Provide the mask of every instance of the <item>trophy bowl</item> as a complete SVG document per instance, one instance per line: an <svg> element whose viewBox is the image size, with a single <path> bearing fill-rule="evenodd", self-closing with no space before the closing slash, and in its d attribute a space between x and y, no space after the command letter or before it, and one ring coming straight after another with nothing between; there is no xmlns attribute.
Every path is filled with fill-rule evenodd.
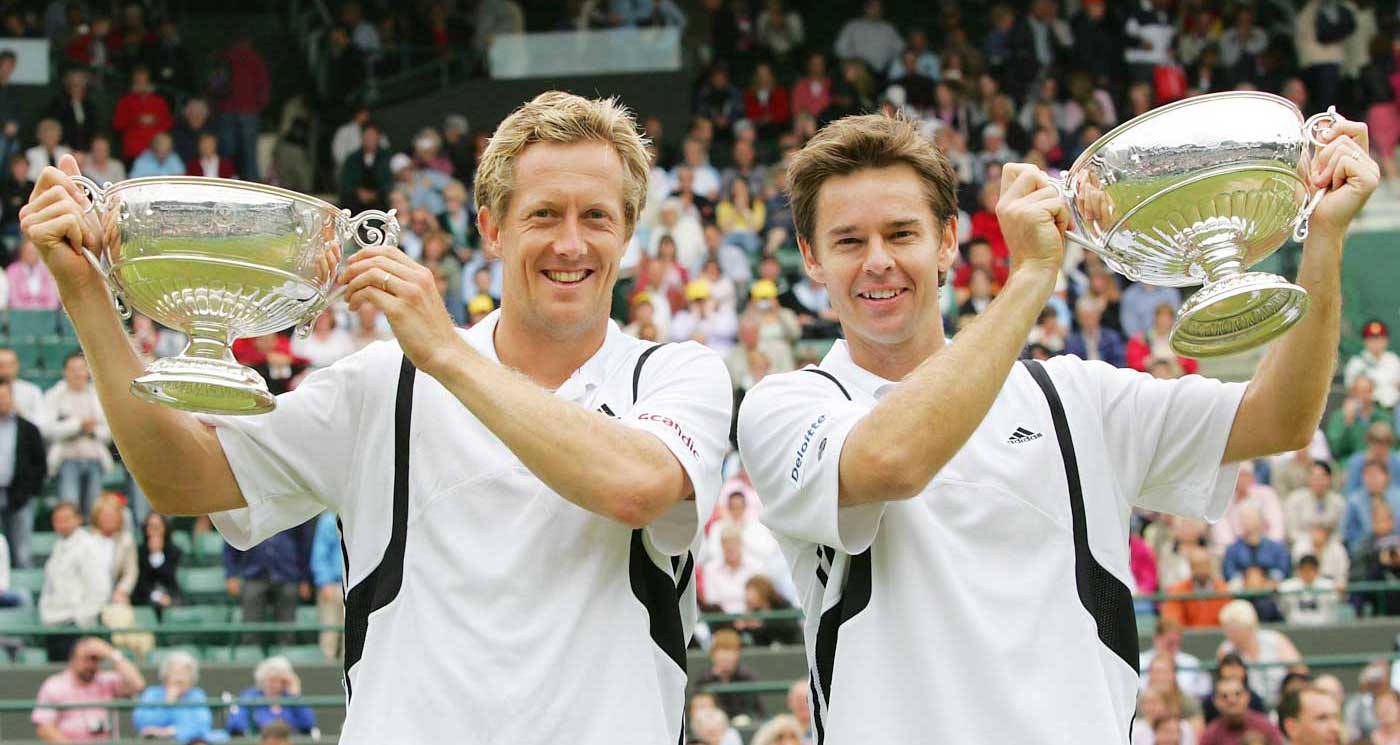
<svg viewBox="0 0 1400 745"><path fill-rule="evenodd" d="M1310 302L1305 290L1277 275L1244 271L1276 251L1291 234L1298 241L1306 237L1308 218L1324 192L1310 188L1308 174L1321 129L1336 123L1335 109L1305 120L1297 107L1284 97L1258 92L1230 92L1193 97L1147 112L1111 130L1083 152L1058 184L1071 209L1075 225L1068 237L1101 256L1108 267L1135 281L1167 286L1205 285L1183 304L1171 333L1171 346L1180 354L1199 358L1233 353L1268 342L1301 320Z"/></svg>
<svg viewBox="0 0 1400 745"><path fill-rule="evenodd" d="M87 258L104 277L124 318L128 307L187 335L190 342L180 355L155 361L130 386L137 397L189 411L222 414L257 414L275 409L275 400L259 373L235 361L229 345L237 338L258 336L296 325L306 334L312 321L344 292L334 288L344 265L342 246L397 245L399 228L393 212L367 211L356 216L313 197L262 184L217 178L164 176L133 179L99 187L88 178L75 178L99 216L104 239L99 257L84 249Z"/></svg>

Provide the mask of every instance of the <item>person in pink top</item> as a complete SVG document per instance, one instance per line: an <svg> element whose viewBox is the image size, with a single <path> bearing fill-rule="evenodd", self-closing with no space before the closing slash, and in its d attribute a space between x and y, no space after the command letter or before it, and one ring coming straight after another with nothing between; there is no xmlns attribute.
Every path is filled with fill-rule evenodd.
<svg viewBox="0 0 1400 745"><path fill-rule="evenodd" d="M53 310L59 308L60 302L56 284L46 265L40 261L39 251L28 237L24 236L21 240L17 259L5 270L10 288L9 305L10 309L36 309Z"/></svg>
<svg viewBox="0 0 1400 745"><path fill-rule="evenodd" d="M1253 461L1242 463L1233 498L1223 519L1213 525L1211 543L1222 551L1240 537L1242 530L1239 508L1247 503L1257 506L1264 523L1264 535L1273 541L1286 542L1285 520L1280 498L1274 488L1255 482Z"/></svg>
<svg viewBox="0 0 1400 745"><path fill-rule="evenodd" d="M806 69L808 74L794 83L791 108L793 113L807 113L819 119L822 113L830 104L831 81L826 72L826 63L824 55L819 52L813 52L808 59Z"/></svg>
<svg viewBox="0 0 1400 745"><path fill-rule="evenodd" d="M144 688L145 681L140 671L117 650L103 640L88 636L75 645L67 668L47 678L38 692L36 706L31 715L39 739L45 742L89 742L110 740L113 736L113 727L110 711L100 707L102 703L133 696ZM50 708L56 705L84 703L100 704L92 708ZM111 661L112 670L102 670L102 664Z"/></svg>

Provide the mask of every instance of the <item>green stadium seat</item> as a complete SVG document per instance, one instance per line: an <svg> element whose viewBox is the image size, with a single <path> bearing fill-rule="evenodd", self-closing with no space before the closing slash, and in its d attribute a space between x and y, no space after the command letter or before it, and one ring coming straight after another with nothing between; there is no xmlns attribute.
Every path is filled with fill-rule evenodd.
<svg viewBox="0 0 1400 745"><path fill-rule="evenodd" d="M46 649L39 647L29 647L27 646L20 649L17 655L16 661L18 664L31 666L48 664L48 658Z"/></svg>
<svg viewBox="0 0 1400 745"><path fill-rule="evenodd" d="M30 605L16 608L0 608L0 635L9 630L35 626L39 624L37 606Z"/></svg>
<svg viewBox="0 0 1400 745"><path fill-rule="evenodd" d="M190 535L184 531L173 531L170 535L171 543L178 548L186 556L193 556L193 547Z"/></svg>
<svg viewBox="0 0 1400 745"><path fill-rule="evenodd" d="M24 335L11 335L0 339L0 345L12 348L15 352L21 366L21 376L32 379L43 369L40 365L41 353L40 345L36 337ZM49 386L40 386L45 389Z"/></svg>
<svg viewBox="0 0 1400 745"><path fill-rule="evenodd" d="M67 339L77 339L76 331L71 319L65 311L60 310L58 317L58 323L59 335Z"/></svg>
<svg viewBox="0 0 1400 745"><path fill-rule="evenodd" d="M200 651L198 647L191 645L178 645L172 646L159 647L153 650L147 655L146 663L158 669L170 655L178 651L187 652L192 655L198 660L201 656Z"/></svg>
<svg viewBox="0 0 1400 745"><path fill-rule="evenodd" d="M31 551L36 564L40 563L50 555L59 539L58 533L50 531L34 532L31 537Z"/></svg>
<svg viewBox="0 0 1400 745"><path fill-rule="evenodd" d="M228 622L228 608L220 605L188 605L186 606L173 606L167 609L164 614L164 624L173 625L191 625L224 624Z"/></svg>
<svg viewBox="0 0 1400 745"><path fill-rule="evenodd" d="M268 656L285 656L293 665L304 664L312 664L326 662L325 658L319 647L313 644L299 645L274 647L269 650Z"/></svg>
<svg viewBox="0 0 1400 745"><path fill-rule="evenodd" d="M265 651L260 645L237 645L231 648L231 662L241 664L256 664L262 661L267 656Z"/></svg>
<svg viewBox="0 0 1400 745"><path fill-rule="evenodd" d="M157 626L159 622L154 609L149 606L133 606L133 626L145 628Z"/></svg>
<svg viewBox="0 0 1400 745"><path fill-rule="evenodd" d="M45 336L39 336L36 340L39 347L39 366L47 372L61 372L67 357L72 353L80 350L75 340L61 337L55 334L50 334Z"/></svg>
<svg viewBox="0 0 1400 745"><path fill-rule="evenodd" d="M320 622L317 608L313 605L301 605L296 608L295 621L298 624L317 624Z"/></svg>
<svg viewBox="0 0 1400 745"><path fill-rule="evenodd" d="M205 599L215 600L223 598L226 594L225 583L225 575L222 567L180 568L178 576L181 590L186 596L196 600Z"/></svg>
<svg viewBox="0 0 1400 745"><path fill-rule="evenodd" d="M225 543L221 536L216 532L211 530L198 533L193 536L194 548L194 555L201 564L221 564L224 551Z"/></svg>
<svg viewBox="0 0 1400 745"><path fill-rule="evenodd" d="M44 582L44 570L39 568L32 568L28 569L13 569L11 575L11 588L17 591L28 591L32 594L36 595L42 590Z"/></svg>
<svg viewBox="0 0 1400 745"><path fill-rule="evenodd" d="M38 310L9 310L6 315L5 324L7 332L11 337L24 336L39 337L44 336L57 335L59 331L58 311Z"/></svg>

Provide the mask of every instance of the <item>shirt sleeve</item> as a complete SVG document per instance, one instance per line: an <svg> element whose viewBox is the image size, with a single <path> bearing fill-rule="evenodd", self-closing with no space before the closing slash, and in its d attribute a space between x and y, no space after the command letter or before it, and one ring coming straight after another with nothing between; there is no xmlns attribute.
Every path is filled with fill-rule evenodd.
<svg viewBox="0 0 1400 745"><path fill-rule="evenodd" d="M366 364L384 352L384 345L375 344L322 370L311 373L295 390L278 396L276 409L266 414L250 416L200 416L204 422L216 428L219 440L248 506L210 515L213 523L231 545L243 551L277 533L306 522L328 507L344 514L355 448L362 434L358 428Z"/></svg>
<svg viewBox="0 0 1400 745"><path fill-rule="evenodd" d="M708 522L716 504L721 483L721 466L729 444L729 433L732 416L732 390L727 368L715 352L694 342L666 346L654 353L643 368L638 383L638 399L622 423L654 434L673 454L685 470L694 490L693 500L685 500L673 506L646 529L657 549L669 555L680 555L694 542L702 526Z"/></svg>
<svg viewBox="0 0 1400 745"><path fill-rule="evenodd" d="M763 522L779 534L854 555L865 551L874 541L884 509L884 501L844 508L839 506L840 455L849 432L867 412L862 407L846 399L834 384L811 372L797 371L767 378L748 393L740 408L738 423L739 453L764 506Z"/></svg>
<svg viewBox="0 0 1400 745"><path fill-rule="evenodd" d="M31 715L31 722L35 725L55 724L58 719L58 710L46 706L50 704L63 703L58 698L56 690L57 686L56 679L52 676L42 684L36 697L36 706Z"/></svg>
<svg viewBox="0 0 1400 745"><path fill-rule="evenodd" d="M1160 380L1143 373L1091 362L1085 365L1098 378L1105 439L1123 493L1130 503L1147 509L1217 521L1223 516L1233 491L1239 464L1222 465L1222 458L1246 384L1222 382L1192 374L1176 380Z"/></svg>

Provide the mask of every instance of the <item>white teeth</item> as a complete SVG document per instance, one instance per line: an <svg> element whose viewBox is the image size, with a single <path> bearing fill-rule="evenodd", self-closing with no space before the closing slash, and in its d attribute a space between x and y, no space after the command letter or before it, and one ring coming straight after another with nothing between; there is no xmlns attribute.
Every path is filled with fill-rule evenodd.
<svg viewBox="0 0 1400 745"><path fill-rule="evenodd" d="M555 281L563 283L571 283L581 281L586 275L585 271L562 272L556 271L546 271L546 276Z"/></svg>
<svg viewBox="0 0 1400 745"><path fill-rule="evenodd" d="M875 300L892 298L899 294L899 290L893 289L887 289L862 293L862 296L871 299L877 299Z"/></svg>

